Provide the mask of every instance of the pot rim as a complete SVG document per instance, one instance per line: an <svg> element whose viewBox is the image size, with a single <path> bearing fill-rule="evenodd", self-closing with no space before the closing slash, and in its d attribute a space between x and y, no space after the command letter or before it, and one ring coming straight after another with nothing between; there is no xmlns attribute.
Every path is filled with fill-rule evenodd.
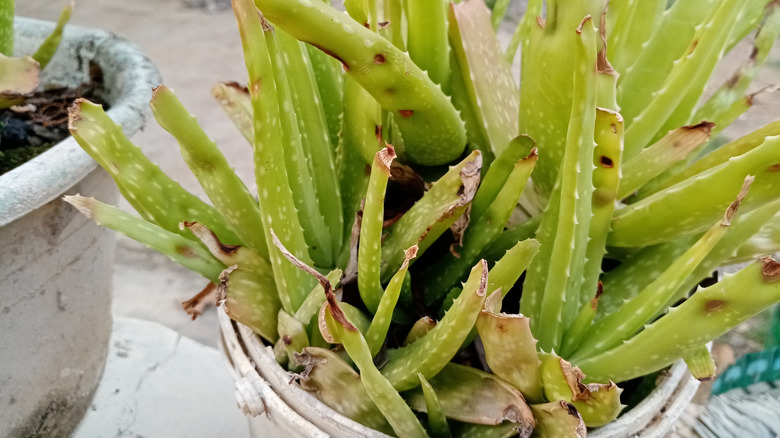
<svg viewBox="0 0 780 438"><path fill-rule="evenodd" d="M338 413L298 386L291 384L290 374L276 363L271 347L263 345L258 336L247 327L230 319L222 303L217 310L220 324L220 343L229 363L231 371L237 383L237 401L247 414L256 416L280 404L294 412L295 421L328 433L351 431L357 436L372 438L389 437L382 433L366 427ZM644 430L642 438L661 438L668 432L695 395L700 383L688 371L687 366L681 359L661 376L653 392L632 409L614 421L599 428L589 429L588 436L598 438L621 438ZM263 402L253 407L252 394L246 394L248 382ZM310 412L300 407L315 402L318 406L315 412ZM652 431L644 431L651 422L656 426ZM275 376L267 376L268 371L279 374ZM269 361L276 366L271 369ZM267 399L269 392L273 396Z"/></svg>
<svg viewBox="0 0 780 438"><path fill-rule="evenodd" d="M60 49L69 45L94 55L92 60L102 68L104 77L116 77L113 83L107 80L106 85L111 91L110 95L115 96L107 113L114 121L122 126L125 134L129 136L141 129L149 115L148 102L151 96L152 88L160 83L159 73L149 58L142 53L139 47L106 31L71 25L65 27ZM0 226L5 225L58 197L97 167L97 163L85 153L72 137L68 137L47 151L22 165L0 176ZM54 28L54 23L35 19L17 17L14 23L16 35L43 40Z"/></svg>

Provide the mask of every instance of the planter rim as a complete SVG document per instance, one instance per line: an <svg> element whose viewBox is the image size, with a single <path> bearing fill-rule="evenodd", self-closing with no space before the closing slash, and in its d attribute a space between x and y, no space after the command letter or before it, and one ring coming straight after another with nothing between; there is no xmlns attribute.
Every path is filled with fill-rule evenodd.
<svg viewBox="0 0 780 438"><path fill-rule="evenodd" d="M137 46L106 31L69 25L64 30L60 51L66 45L90 45L89 50L95 54L94 62L102 68L104 74L113 73L120 78L111 107L107 113L114 121L122 126L125 134L129 136L141 129L149 113L148 102L152 88L161 82L156 68ZM85 153L72 137L68 137L47 151L22 165L0 176L0 226L6 225L59 196L97 167L97 163ZM41 35L41 42L54 27L54 23L34 19L17 17L14 23L16 34Z"/></svg>
<svg viewBox="0 0 780 438"><path fill-rule="evenodd" d="M271 347L264 346L256 335L247 327L230 319L222 304L218 310L221 334L220 341L237 385L236 395L238 403L245 413L253 416L264 415L270 410L286 413L297 429L303 431L309 436L326 436L338 432L336 436L349 432L365 438L381 438L389 436L368 428L338 413L318 400L313 395L291 383L288 373L276 363ZM621 438L627 436L640 436L644 438L663 438L682 414L685 407L690 403L700 384L688 371L687 365L682 361L678 361L660 377L657 388L636 406L614 421L602 427L588 430L588 436L600 438ZM278 376L266 376L262 369L270 367L270 360L280 372ZM309 413L303 405L315 403ZM645 430L649 425L653 429Z"/></svg>

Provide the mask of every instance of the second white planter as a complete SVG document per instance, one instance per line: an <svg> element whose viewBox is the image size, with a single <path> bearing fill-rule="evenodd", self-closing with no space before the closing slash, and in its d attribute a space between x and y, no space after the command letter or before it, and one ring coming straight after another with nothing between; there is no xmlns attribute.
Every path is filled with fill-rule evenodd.
<svg viewBox="0 0 780 438"><path fill-rule="evenodd" d="M117 198L117 191L109 176L69 137L34 159L0 177L0 349L0 437L53 437L68 436L89 406L104 366L111 327L111 285L115 240L111 231L96 226L76 210L59 199L63 194L88 193L110 203ZM109 114L129 135L139 130L145 122L151 89L160 83L156 69L137 47L106 32L68 26L57 54L43 73L43 84L76 86L90 79L90 71L100 70L103 83L102 97L111 107ZM18 54L32 53L54 27L52 23L18 18L15 23L16 49Z"/></svg>

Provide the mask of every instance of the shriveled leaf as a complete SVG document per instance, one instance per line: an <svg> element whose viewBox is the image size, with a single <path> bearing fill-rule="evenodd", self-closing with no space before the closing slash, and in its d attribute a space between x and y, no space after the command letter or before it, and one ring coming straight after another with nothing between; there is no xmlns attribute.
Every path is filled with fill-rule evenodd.
<svg viewBox="0 0 780 438"><path fill-rule="evenodd" d="M295 359L295 355L302 352L304 348L309 347L309 341L305 326L299 321L282 309L278 311L278 331L279 341L283 344L288 357L288 363L297 365ZM294 366L290 369L293 371L301 371L300 366L296 367Z"/></svg>
<svg viewBox="0 0 780 438"><path fill-rule="evenodd" d="M605 384L583 384L585 376L579 368L573 366L565 360L553 354L543 354L542 359L542 378L545 396L548 400L565 401L574 405L588 427L597 427L605 424L615 419L624 407L620 402L620 394L624 391L611 381Z"/></svg>
<svg viewBox="0 0 780 438"><path fill-rule="evenodd" d="M301 380L301 385L305 390L309 391L322 402L339 413L366 426L384 433L392 433L393 429L368 395L361 381L361 376L337 354L329 350L315 347L308 347L300 354L295 356L296 363L305 368L304 376Z"/></svg>
<svg viewBox="0 0 780 438"><path fill-rule="evenodd" d="M9 98L30 93L36 89L38 85L40 77L40 68L38 62L29 56L16 58L7 56L0 54L0 95L4 98Z"/></svg>
<svg viewBox="0 0 780 438"><path fill-rule="evenodd" d="M536 426L531 436L535 438L585 438L587 435L587 429L584 421L574 405L568 402L560 400L543 404L531 405L530 407L536 420Z"/></svg>
<svg viewBox="0 0 780 438"><path fill-rule="evenodd" d="M471 367L450 363L429 381L437 395L445 415L449 418L463 422L488 425L496 425L506 422L513 423L525 432L530 432L535 424L533 416L521 393L515 388L496 376ZM407 401L414 410L427 412L425 398L421 387L403 394Z"/></svg>
<svg viewBox="0 0 780 438"><path fill-rule="evenodd" d="M543 400L539 367L541 363L538 357L536 347L537 342L531 333L528 319L524 315L500 313L500 304L497 311L486 308L481 311L476 323L477 328L485 350L485 357L488 364L493 373L518 388L530 402L539 402ZM498 301L500 303L500 292L494 292L499 294ZM495 297L491 295L490 301Z"/></svg>

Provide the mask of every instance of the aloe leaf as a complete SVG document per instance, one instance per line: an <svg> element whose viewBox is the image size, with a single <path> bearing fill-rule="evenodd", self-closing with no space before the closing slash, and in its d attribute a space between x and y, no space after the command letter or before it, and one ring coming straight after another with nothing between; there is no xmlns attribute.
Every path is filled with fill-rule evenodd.
<svg viewBox="0 0 780 438"><path fill-rule="evenodd" d="M527 431L523 431L517 424L507 422L499 425L486 425L467 423L453 422L452 430L454 435L461 438L510 438L518 436L522 438L527 438L532 435ZM522 432L522 435L517 435Z"/></svg>
<svg viewBox="0 0 780 438"><path fill-rule="evenodd" d="M673 303L675 293L684 281L713 249L721 238L725 235L752 182L752 177L747 177L739 194L726 211L722 220L711 227L698 241L651 283L632 299L623 303L618 309L594 323L580 344L577 351L570 359L575 362L584 357L597 354L615 346L629 338L654 316Z"/></svg>
<svg viewBox="0 0 780 438"><path fill-rule="evenodd" d="M624 177L620 180L619 200L627 197L676 163L682 161L707 141L715 124L703 122L696 125L684 126L672 131L655 143L642 151L624 164L621 170Z"/></svg>
<svg viewBox="0 0 780 438"><path fill-rule="evenodd" d="M505 227L515 207L537 161L536 149L532 149L528 156L517 161L500 191L496 194L485 211L480 216L472 215L462 239L462 245L454 250L459 254L447 254L440 258L424 275L431 279L429 286L424 292L426 305L430 305L441 300L452 287L464 276L467 271L482 255L483 250L491 244Z"/></svg>
<svg viewBox="0 0 780 438"><path fill-rule="evenodd" d="M415 322L407 335L402 345L406 346L425 336L429 332L434 328L437 324L436 320L427 316L424 316Z"/></svg>
<svg viewBox="0 0 780 438"><path fill-rule="evenodd" d="M325 300L325 290L322 284L318 283L308 295L304 302L299 308L293 316L297 320L304 324L309 324L312 318L316 316L322 305ZM335 269L326 276L331 288L335 290L339 287L341 277L343 272L339 269Z"/></svg>
<svg viewBox="0 0 780 438"><path fill-rule="evenodd" d="M605 424L615 419L624 407L620 402L620 394L624 391L611 381L605 384L582 384L586 376L578 367L574 367L567 361L553 354L542 354L542 360L541 373L545 396L550 400L562 400L572 404L577 409L587 427L597 427Z"/></svg>
<svg viewBox="0 0 780 438"><path fill-rule="evenodd" d="M773 186L778 178L775 164L780 164L780 137L766 138L761 146L666 189L628 206L618 209L615 213L612 230L608 240L609 245L620 247L631 247L651 245L703 231L723 212L734 198L746 175L755 175L755 180L751 187L751 196L746 199L742 206L747 212L779 197ZM674 228L667 225L675 224Z"/></svg>
<svg viewBox="0 0 780 438"><path fill-rule="evenodd" d="M249 76L249 89L252 100L255 133L254 144L255 177L258 183L259 203L266 239L269 244L269 255L279 296L286 311L293 314L305 299L305 295L313 286L311 279L286 261L282 253L270 247L272 228L287 247L306 263L310 261L307 245L297 212L286 166L285 149L281 133L280 112L272 62L266 41L262 21L250 0L234 0L234 6Z"/></svg>
<svg viewBox="0 0 780 438"><path fill-rule="evenodd" d="M490 369L494 374L516 387L530 402L540 402L544 400L542 392L540 370L541 362L538 357L536 347L537 342L531 332L528 318L519 314L512 314L500 313L501 301L501 292L495 291L487 300L484 308L477 319L476 324L485 352L485 358Z"/></svg>
<svg viewBox="0 0 780 438"><path fill-rule="evenodd" d="M448 29L447 10L448 2L441 0L416 0L418 1L407 2L405 11L408 23L407 44L407 50L413 62L423 70L434 83L439 85L445 94L449 94L450 87L449 83L450 67L450 47L448 43Z"/></svg>
<svg viewBox="0 0 780 438"><path fill-rule="evenodd" d="M250 96L247 88L240 85L234 82L216 84L211 90L212 94L245 139L252 143L254 139L253 120L253 116Z"/></svg>
<svg viewBox="0 0 780 438"><path fill-rule="evenodd" d="M536 425L532 437L537 438L585 438L587 435L587 428L581 416L574 405L565 401L555 401L547 403L532 405L530 407L536 420Z"/></svg>
<svg viewBox="0 0 780 438"><path fill-rule="evenodd" d="M683 356L683 358L691 373L697 380L704 381L714 380L716 375L716 366L708 348L706 344L692 350Z"/></svg>
<svg viewBox="0 0 780 438"><path fill-rule="evenodd" d="M183 158L204 189L214 205L222 214L228 224L236 233L243 244L265 257L269 254L263 230L263 224L258 206L252 195L235 173L215 144L203 131L192 114L188 112L171 90L162 85L154 89L151 104L152 111L160 126L176 138L180 146Z"/></svg>
<svg viewBox="0 0 780 438"><path fill-rule="evenodd" d="M183 220L200 222L216 233L220 240L228 244L238 244L240 240L231 229L219 211L183 189L180 185L165 174L154 164L123 134L120 126L113 122L100 106L82 99L77 101L71 109L69 127L71 134L85 151L103 167L112 176L120 192L140 215L147 220L169 231L191 238L191 234L180 229L179 224Z"/></svg>
<svg viewBox="0 0 780 438"><path fill-rule="evenodd" d="M487 249L486 258L492 260L500 258L508 250L521 241L533 238L535 235L540 224L541 216L536 216L533 218L511 226L501 232L492 245Z"/></svg>
<svg viewBox="0 0 780 438"><path fill-rule="evenodd" d="M511 2L511 0L496 0L493 5L491 9L490 20L494 31L497 31L499 27L505 16Z"/></svg>
<svg viewBox="0 0 780 438"><path fill-rule="evenodd" d="M387 110L393 113L406 143L405 153L411 161L424 165L444 164L457 158L465 147L466 142L464 126L446 95L403 53L388 41L347 17L337 10L323 3L303 0L255 0L257 5L269 20L300 40L316 46L340 60L347 70L347 74L359 83Z"/></svg>
<svg viewBox="0 0 780 438"><path fill-rule="evenodd" d="M388 281L402 263L405 249L417 244L421 254L453 224L456 220L462 216L473 199L480 181L479 173L482 164L481 155L475 151L470 154L457 165L450 167L447 173L434 183L431 187L388 231L382 246L382 282Z"/></svg>
<svg viewBox="0 0 780 438"><path fill-rule="evenodd" d="M487 263L483 260L472 269L471 274L464 285L462 293L439 323L424 336L413 343L395 350L388 351L389 361L382 369L382 374L387 377L396 389L403 391L413 388L420 383L416 373L421 373L428 379L437 374L455 355L470 332L484 303L488 277Z"/></svg>
<svg viewBox="0 0 780 438"><path fill-rule="evenodd" d="M628 118L625 136L626 144L625 154L627 159L632 159L660 133L689 122L690 114L704 87L718 59L722 56L729 33L722 30L728 28L728 23L740 14L742 2L730 1L720 3L697 30L695 36L683 55L674 63L668 77L653 90L662 90L654 94L652 99L644 103L645 107L635 114L633 120ZM697 8L706 9L702 1L697 1Z"/></svg>
<svg viewBox="0 0 780 438"><path fill-rule="evenodd" d="M300 355L296 355L296 361L306 368L301 381L301 385L305 390L309 391L319 400L337 412L363 425L386 434L392 433L393 429L368 395L363 385L361 377L354 369L337 354L327 349L309 347L304 349Z"/></svg>
<svg viewBox="0 0 780 438"><path fill-rule="evenodd" d="M759 29L749 57L740 67L712 96L702 107L697 110L694 120L715 120L722 112L741 98L765 62L774 43L780 33L780 5L773 2L769 4L764 24Z"/></svg>
<svg viewBox="0 0 780 438"><path fill-rule="evenodd" d="M331 266L337 258L341 248L344 223L341 207L341 195L335 170L333 149L330 145L329 133L310 58L304 44L299 42L283 32L279 32L279 39L287 74L291 98L299 128L303 150L307 159L308 169L313 181L314 189L320 212L323 217L331 239L332 255L330 256Z"/></svg>
<svg viewBox="0 0 780 438"><path fill-rule="evenodd" d="M278 337L276 317L282 305L278 296L271 268L266 259L248 247L224 245L214 233L201 223L185 222L181 226L192 232L209 250L213 255L228 267L219 277L218 301L225 301L224 307L228 316L252 329L271 342L275 342Z"/></svg>
<svg viewBox="0 0 780 438"><path fill-rule="evenodd" d="M281 342L288 356L288 364L296 364L289 369L292 371L299 372L304 368L295 361L296 354L303 352L304 348L309 347L309 341L306 326L302 323L282 309L278 312L277 322L278 342Z"/></svg>
<svg viewBox="0 0 780 438"><path fill-rule="evenodd" d="M32 92L37 88L40 78L40 68L38 63L32 58L28 56L16 58L10 57L0 54L0 108L6 108L21 103L21 96Z"/></svg>
<svg viewBox="0 0 780 438"><path fill-rule="evenodd" d="M10 57L14 55L14 26L13 26L15 6L15 0L0 0L0 54Z"/></svg>
<svg viewBox="0 0 780 438"><path fill-rule="evenodd" d="M581 342L583 338L587 333L592 323L596 316L599 300L603 292L603 286L601 282L598 282L596 295L588 302L585 302L581 307L579 312L574 320L570 324L564 336L560 352L562 356L569 357Z"/></svg>
<svg viewBox="0 0 780 438"><path fill-rule="evenodd" d="M337 151L337 173L340 177L340 185L343 207L344 231L342 235L345 239L351 235L351 225L360 207L361 201L365 196L368 185L370 166L376 153L384 146L377 133L382 131L381 109L376 101L352 79L348 77L345 79L344 102L344 128L342 142ZM341 249L345 250L349 246L348 241Z"/></svg>
<svg viewBox="0 0 780 438"><path fill-rule="evenodd" d="M454 420L476 424L497 425L507 421L516 425L521 429L521 435L532 430L534 425L533 416L521 393L517 389L495 376L471 367L451 363L446 366L434 377L429 380L437 395L445 416ZM426 405L422 388L417 388L405 393L404 397L413 409L426 412Z"/></svg>
<svg viewBox="0 0 780 438"><path fill-rule="evenodd" d="M408 249L405 253L405 259L400 269L390 281L380 299L377 310L367 331L365 337L371 351L372 357L376 357L384 343L396 306L409 265L410 260L416 257L418 249L416 245Z"/></svg>
<svg viewBox="0 0 780 438"><path fill-rule="evenodd" d="M358 248L358 286L362 300L372 314L376 312L383 292L380 277L381 244L385 193L390 173L390 165L396 156L393 147L389 145L376 154L371 170L360 232L360 244Z"/></svg>
<svg viewBox="0 0 780 438"><path fill-rule="evenodd" d="M599 300L598 317L611 313L625 301L637 295L645 284L649 284L696 242L699 236L691 236L680 240L645 248L637 252L615 269L605 274L603 278L605 294ZM733 220L728 231L696 268L679 287L670 301L675 301L684 298L702 279L706 278L718 267L731 262L735 257L748 261L771 252L771 249L764 247L756 247L755 256L749 257L754 251L741 252L742 248L762 239L761 231L772 225L773 216L780 210L780 201L776 200L753 210L739 215Z"/></svg>
<svg viewBox="0 0 780 438"><path fill-rule="evenodd" d="M572 102L566 137L566 148L557 181L537 234L537 238L541 245L539 254L527 272L520 308L521 312L530 318L532 331L539 341L539 347L546 350L557 348L560 344L564 328L563 321L572 319L579 309L579 300L575 295L581 279L571 274L580 272L584 264L589 228L592 192L592 185L594 130L596 108L594 95L596 52L596 31L590 19L586 17L577 29L576 64ZM571 297L566 297L568 290Z"/></svg>
<svg viewBox="0 0 780 438"><path fill-rule="evenodd" d="M696 74L689 78L688 90L677 107L663 126L661 133L687 123L695 123L701 121L692 118L696 106L704 92L706 85L718 62L725 54L729 48L730 40L740 28L733 25L728 32L724 31L731 23L749 21L746 16L750 11L752 6L765 2L765 0L756 0L746 2L731 9L724 4L720 5L717 12L713 14L713 18L705 25L714 27L717 34L716 42L707 57L700 60ZM693 51L702 50L708 36L705 32Z"/></svg>
<svg viewBox="0 0 780 438"><path fill-rule="evenodd" d="M450 38L470 98L470 102L485 137L489 141L492 154L498 157L514 137L518 136L519 92L512 75L509 64L505 60L491 24L489 12L482 0L466 0L459 3L452 3L449 10Z"/></svg>
<svg viewBox="0 0 780 438"><path fill-rule="evenodd" d="M45 68L53 57L61 41L64 28L67 23L70 19L75 4L73 0L71 0L64 7L56 23L55 28L47 37L32 56L40 65L41 71Z"/></svg>
<svg viewBox="0 0 780 438"><path fill-rule="evenodd" d="M617 382L648 374L663 368L707 342L716 338L755 314L780 301L780 263L766 257L760 261L752 264L733 275L727 274L723 280L710 287L699 290L679 306L669 309L668 313L626 342L610 350L578 362L583 371L594 381L609 378Z"/></svg>
<svg viewBox="0 0 780 438"><path fill-rule="evenodd" d="M481 152L484 164L483 168L487 169L494 158L489 142L477 116L476 111L472 104L466 80L463 74L463 68L460 67L458 60L453 50L451 53L450 65L451 71L451 100L454 107L458 110L466 128L466 132L469 150L473 151L477 150Z"/></svg>
<svg viewBox="0 0 780 438"><path fill-rule="evenodd" d="M628 71L636 60L641 56L644 44L652 40L663 17L667 4L666 0L621 0L610 2L607 15L606 32L610 49L609 62L620 72Z"/></svg>
<svg viewBox="0 0 780 438"><path fill-rule="evenodd" d="M605 246L607 237L611 229L611 221L619 191L619 187L624 183L621 179L623 138L623 121L619 114L613 111L597 108L595 117L594 140L596 144L593 154L593 192L591 204L591 218L581 286L579 297L580 306L586 306L596 290L599 278L602 272L601 265L606 250ZM572 336L577 333L569 331Z"/></svg>
<svg viewBox="0 0 780 438"><path fill-rule="evenodd" d="M321 51L310 45L306 45L306 49L309 55L312 71L317 84L316 88L324 113L331 144L334 148L339 144L342 127L342 120L344 112L344 100L343 96L344 84L343 74L341 64L336 60Z"/></svg>
<svg viewBox="0 0 780 438"><path fill-rule="evenodd" d="M488 290L494 290L501 289L503 296L506 296L525 270L531 263L538 252L540 246L538 241L534 239L527 239L517 243L500 257L489 273L489 277Z"/></svg>
<svg viewBox="0 0 780 438"><path fill-rule="evenodd" d="M470 214L472 218L478 218L486 212L494 201L512 173L517 162L525 157L529 156L536 145L532 138L522 135L515 138L510 142L505 150L487 167L487 171L472 202Z"/></svg>
<svg viewBox="0 0 780 438"><path fill-rule="evenodd" d="M86 216L98 224L119 232L167 256L173 261L199 274L215 283L219 281L220 273L225 269L225 265L211 255L209 251L199 243L172 232L166 230L145 220L133 216L117 208L100 202L92 198L77 196L63 196L63 200L71 204Z"/></svg>
<svg viewBox="0 0 780 438"><path fill-rule="evenodd" d="M426 380L422 374L418 374L425 403L429 429L431 433L432 438L448 438L452 436L447 422L447 418L436 393L431 384Z"/></svg>
<svg viewBox="0 0 780 438"><path fill-rule="evenodd" d="M621 79L618 89L618 102L627 127L631 125L635 117L647 107L655 90L660 90L664 82L671 72L676 61L684 55L693 41L699 25L704 21L719 2L715 0L681 0L673 3L663 16L651 38L644 43L640 52L621 52L620 43L611 44L616 50L612 53L626 53L625 57L637 56L632 65L622 70L619 62L615 64L621 72ZM627 146L626 159L632 158L645 145ZM621 21L621 26L630 26L629 21ZM642 22L647 16L638 15L637 19ZM652 3L641 0L639 3Z"/></svg>
<svg viewBox="0 0 780 438"><path fill-rule="evenodd" d="M659 191L666 189L687 179L727 162L733 158L747 153L760 146L765 142L768 137L780 135L780 121L776 121L768 124L752 132L721 147L699 159L686 168L658 183L651 183L653 188L649 187L642 190L641 199Z"/></svg>
<svg viewBox="0 0 780 438"><path fill-rule="evenodd" d="M336 301L329 298L326 310L326 318L333 320L333 325L340 341L360 371L360 375L363 386L371 399L383 414L398 436L409 437L428 437L426 432L410 408L396 390L386 376L382 375L374 364L369 347L363 336L344 315L338 316L339 312L333 313L333 308L337 306Z"/></svg>
<svg viewBox="0 0 780 438"><path fill-rule="evenodd" d="M290 37L269 27L264 29L268 50L272 64L277 95L286 170L299 220L310 255L316 265L328 268L334 266L333 253L323 212L320 207L321 201L317 195L316 186L312 171L308 163L312 158L307 152L299 118L308 113L298 108L301 102L295 102L292 81L304 73L300 71L291 71L285 64L285 60L294 57L289 50L300 50L297 46L285 47L283 43L284 39L293 40ZM305 105L310 106L312 102L306 101Z"/></svg>
<svg viewBox="0 0 780 438"><path fill-rule="evenodd" d="M567 142L567 135L571 135L570 124L573 102L584 103L582 93L594 89L596 84L590 84L586 87L579 85L579 94L575 95L575 82L589 76L595 65L596 41L592 24L587 24L585 42L579 34L585 16L599 17L603 8L603 1L588 0L574 3L558 1L548 1L546 19L537 18L541 13L541 1L530 5L523 19L523 41L522 50L519 121L519 132L529 135L540 145L540 162L534 176L534 184L538 191L546 196L551 192L563 160ZM583 57L579 53L583 50L589 54ZM562 58L561 53L573 54ZM583 68L587 71L583 74L579 73Z"/></svg>

